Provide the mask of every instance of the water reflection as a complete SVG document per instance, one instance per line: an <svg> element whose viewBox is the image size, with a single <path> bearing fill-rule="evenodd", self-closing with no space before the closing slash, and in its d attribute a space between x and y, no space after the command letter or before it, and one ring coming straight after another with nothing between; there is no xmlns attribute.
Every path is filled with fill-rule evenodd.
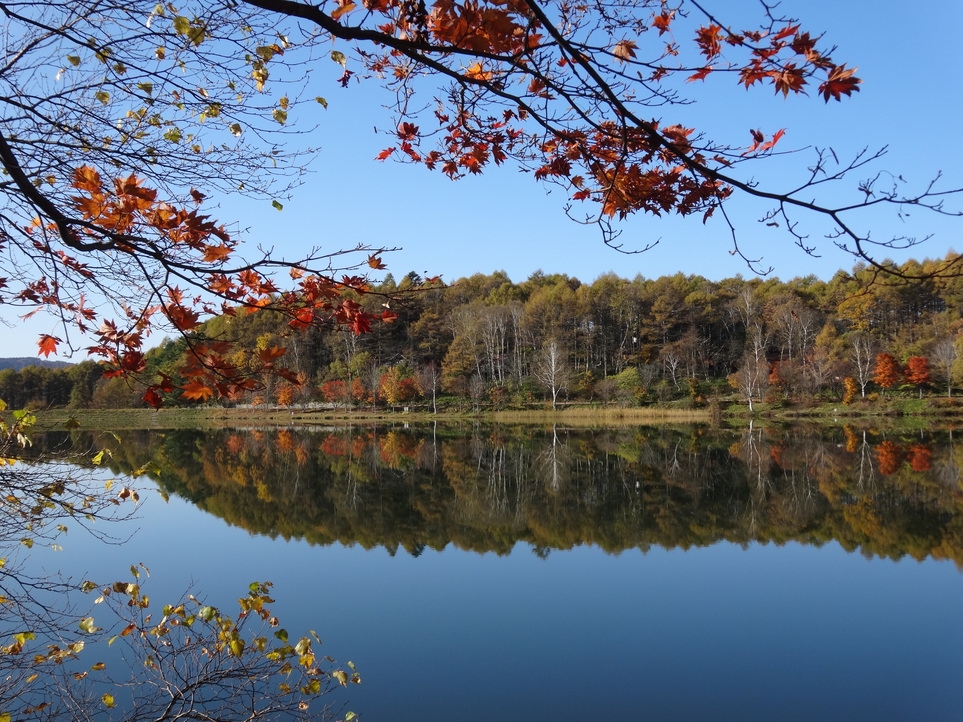
<svg viewBox="0 0 963 722"><path fill-rule="evenodd" d="M338 542L419 555L426 547L439 550L451 544L466 550L504 554L523 541L539 555L590 543L612 553L633 549L704 547L722 540L738 543L795 541L818 545L834 539L847 549L878 556L949 559L963 565L963 496L959 481L962 459L950 432L908 437L842 428L747 429L736 433L704 428L636 428L612 431L494 427L415 429L385 428L122 432L110 443L115 474L153 466L152 477L165 492L182 496L208 512L252 532L322 544ZM90 440L75 432L74 444L90 444Z"/></svg>

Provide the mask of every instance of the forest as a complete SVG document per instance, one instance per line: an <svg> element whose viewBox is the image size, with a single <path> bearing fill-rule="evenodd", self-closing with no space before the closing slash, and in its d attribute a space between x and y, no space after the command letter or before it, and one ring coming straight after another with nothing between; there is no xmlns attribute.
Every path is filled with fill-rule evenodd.
<svg viewBox="0 0 963 722"><path fill-rule="evenodd" d="M167 339L146 353L145 372L106 378L97 363L88 361L63 369L33 367L0 370L0 395L12 408L116 408L144 406L143 390L151 385L181 386L194 356L188 350L229 341L232 365L260 371L260 382L223 400L176 389L168 404L219 403L234 405L320 405L343 408L497 409L570 404L704 406L719 401L803 406L823 402L865 405L896 396L952 398L955 386L963 385L963 278L925 275L953 259L954 253L943 259L890 264L894 274L882 278L876 269L860 265L824 281L812 276L787 280L739 276L718 281L680 273L655 279L606 274L587 284L572 276L537 272L519 284L502 272L474 275L448 284L411 273L397 281L390 273L363 293L344 291L369 311L388 307L397 317L393 322L372 324L370 332L357 334L314 326L296 331L286 317L263 312L218 316L177 340ZM917 277L901 283L900 275Z"/></svg>

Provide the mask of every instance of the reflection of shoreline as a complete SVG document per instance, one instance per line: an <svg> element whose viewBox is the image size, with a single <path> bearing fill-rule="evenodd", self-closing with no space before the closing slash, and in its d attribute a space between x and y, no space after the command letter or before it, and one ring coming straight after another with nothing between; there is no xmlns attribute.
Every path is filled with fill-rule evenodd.
<svg viewBox="0 0 963 722"><path fill-rule="evenodd" d="M719 541L822 544L835 539L846 549L883 557L948 558L963 566L963 494L959 486L959 462L950 437L883 438L845 428L817 434L805 430L726 432L704 428L545 432L529 427L491 427L469 434L441 427L432 435L401 429L343 429L308 432L301 429L123 432L112 446L111 467L120 474L150 464L160 472L149 474L166 493L178 494L205 510L251 532L323 544L340 543L397 550L442 549L449 545L480 552L508 553L519 541L538 549L566 549L587 543L614 553L632 548L709 546Z"/></svg>

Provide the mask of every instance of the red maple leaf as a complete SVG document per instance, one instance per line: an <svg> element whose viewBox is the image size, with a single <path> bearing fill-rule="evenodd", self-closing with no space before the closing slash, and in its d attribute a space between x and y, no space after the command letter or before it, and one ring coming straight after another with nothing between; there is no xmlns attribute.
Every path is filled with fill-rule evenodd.
<svg viewBox="0 0 963 722"><path fill-rule="evenodd" d="M819 86L818 90L823 96L826 103L832 97L839 101L841 100L841 95L849 95L860 90L858 86L862 81L853 75L858 68L845 69L845 65L839 65L832 68L826 81Z"/></svg>

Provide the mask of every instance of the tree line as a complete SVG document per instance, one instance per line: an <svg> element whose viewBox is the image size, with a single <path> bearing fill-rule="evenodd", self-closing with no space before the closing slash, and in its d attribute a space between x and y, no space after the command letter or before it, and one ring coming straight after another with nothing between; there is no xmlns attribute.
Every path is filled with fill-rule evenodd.
<svg viewBox="0 0 963 722"><path fill-rule="evenodd" d="M655 279L626 279L609 272L588 284L568 275L535 273L519 284L502 272L476 274L447 285L410 273L397 282L390 274L355 299L369 311L388 305L398 318L360 335L314 328L296 331L272 313L215 317L187 337L165 341L147 353L140 386L126 377L102 379L91 361L63 370L32 368L0 371L0 396L13 406L139 407L144 385L181 382L193 345L228 340L233 348L229 362L238 368L265 368L256 387L235 394L227 403L284 405L316 403L352 407L423 405L436 411L439 403L474 409L580 402L629 405L677 403L702 406L717 398L736 398L745 403L870 402L893 394L950 396L962 380L963 280L936 276L907 283L880 279L875 270L859 265L826 281L810 276L788 280L734 277L718 281L680 273ZM952 259L892 264L896 274L922 276Z"/></svg>

